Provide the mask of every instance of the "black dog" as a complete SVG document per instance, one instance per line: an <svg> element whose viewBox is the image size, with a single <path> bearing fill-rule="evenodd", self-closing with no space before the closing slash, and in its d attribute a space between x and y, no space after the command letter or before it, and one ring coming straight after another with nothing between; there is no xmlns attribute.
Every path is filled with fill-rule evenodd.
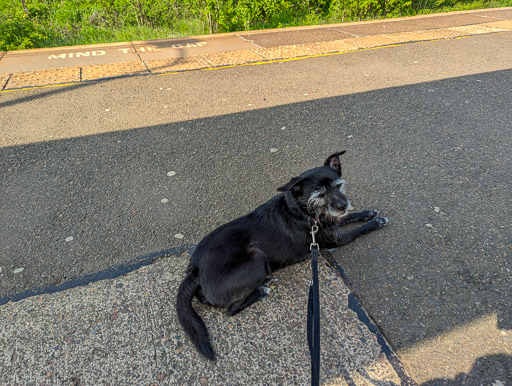
<svg viewBox="0 0 512 386"><path fill-rule="evenodd" d="M214 360L215 354L209 340L208 331L204 323L191 305L194 295L205 304L227 308L228 315L233 315L270 294L267 276L275 270L304 260L308 257L311 241L311 226L317 221L319 228L316 239L321 249L335 248L348 243L362 235L383 227L387 222L386 218L377 216L379 211L365 211L349 214L350 203L343 189L344 182L341 178L341 165L339 157L345 151L330 155L323 166L306 171L278 189L281 193L248 214L221 226L205 237L194 250L185 278L179 288L177 298L177 313L180 323L194 345L206 358ZM355 221L369 221L360 227L343 233L339 226Z"/></svg>

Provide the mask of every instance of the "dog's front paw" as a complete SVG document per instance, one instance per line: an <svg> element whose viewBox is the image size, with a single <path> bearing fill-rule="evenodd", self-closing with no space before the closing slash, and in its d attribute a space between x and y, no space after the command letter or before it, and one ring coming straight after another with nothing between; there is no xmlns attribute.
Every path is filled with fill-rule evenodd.
<svg viewBox="0 0 512 386"><path fill-rule="evenodd" d="M384 227L389 221L386 217L374 217L369 223L374 225L375 228L373 229L380 229Z"/></svg>
<svg viewBox="0 0 512 386"><path fill-rule="evenodd" d="M361 218L362 221L368 221L378 216L380 212L379 210L365 210L361 212L362 217Z"/></svg>

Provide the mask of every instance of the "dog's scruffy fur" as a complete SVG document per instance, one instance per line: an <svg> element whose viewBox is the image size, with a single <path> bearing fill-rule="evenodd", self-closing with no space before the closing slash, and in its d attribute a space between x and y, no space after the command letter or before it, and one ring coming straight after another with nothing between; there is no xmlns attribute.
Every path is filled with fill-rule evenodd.
<svg viewBox="0 0 512 386"><path fill-rule="evenodd" d="M191 305L194 296L204 303L219 307L226 307L228 315L233 315L270 294L268 275L277 269L305 260L309 255L311 240L311 227L316 219L320 228L315 238L322 249L335 248L348 243L362 235L383 227L387 222L386 218L377 216L379 212L368 210L349 214L350 204L342 185L340 157L344 151L329 156L323 166L306 171L291 180L285 185L277 189L280 193L248 214L221 226L205 237L198 245L194 251L184 279L179 288L177 298L177 315L184 330L200 353L213 361L216 355L210 343L207 327ZM340 226L356 221L366 221L361 227L345 232L340 231Z"/></svg>

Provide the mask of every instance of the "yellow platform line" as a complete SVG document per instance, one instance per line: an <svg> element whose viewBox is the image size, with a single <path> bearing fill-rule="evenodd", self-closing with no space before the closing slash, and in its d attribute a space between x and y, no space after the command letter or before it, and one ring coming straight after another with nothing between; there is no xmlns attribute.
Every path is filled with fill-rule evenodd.
<svg viewBox="0 0 512 386"><path fill-rule="evenodd" d="M259 65L275 63L287 62L306 59L344 54L365 51L387 48L402 46L407 44L416 43L422 43L435 41L448 40L445 38L437 38L437 39L417 41L404 42L380 46L364 48L361 48L354 50L315 54L290 58L272 59L254 62L212 67L199 69L183 70L154 74L160 76L172 75L185 72L198 71L208 71L247 66ZM474 35L465 35L467 36L462 36L451 38L449 39L457 39L470 37Z"/></svg>
<svg viewBox="0 0 512 386"><path fill-rule="evenodd" d="M84 83L85 82L71 82L69 83L62 83L47 85L38 86L34 86L19 88L3 90L0 90L0 93L5 93L19 91L23 91L35 89L48 88L52 88L68 86L77 85Z"/></svg>

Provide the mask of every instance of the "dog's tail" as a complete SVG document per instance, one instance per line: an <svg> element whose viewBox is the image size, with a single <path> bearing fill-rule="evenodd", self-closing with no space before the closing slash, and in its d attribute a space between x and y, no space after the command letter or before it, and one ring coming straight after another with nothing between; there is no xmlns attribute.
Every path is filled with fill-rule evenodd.
<svg viewBox="0 0 512 386"><path fill-rule="evenodd" d="M192 300L196 292L199 288L198 278L193 272L189 272L181 284L178 290L176 309L179 321L182 327L198 351L210 360L215 360L215 353L210 343L208 331L206 326L203 321L194 309L192 305Z"/></svg>

